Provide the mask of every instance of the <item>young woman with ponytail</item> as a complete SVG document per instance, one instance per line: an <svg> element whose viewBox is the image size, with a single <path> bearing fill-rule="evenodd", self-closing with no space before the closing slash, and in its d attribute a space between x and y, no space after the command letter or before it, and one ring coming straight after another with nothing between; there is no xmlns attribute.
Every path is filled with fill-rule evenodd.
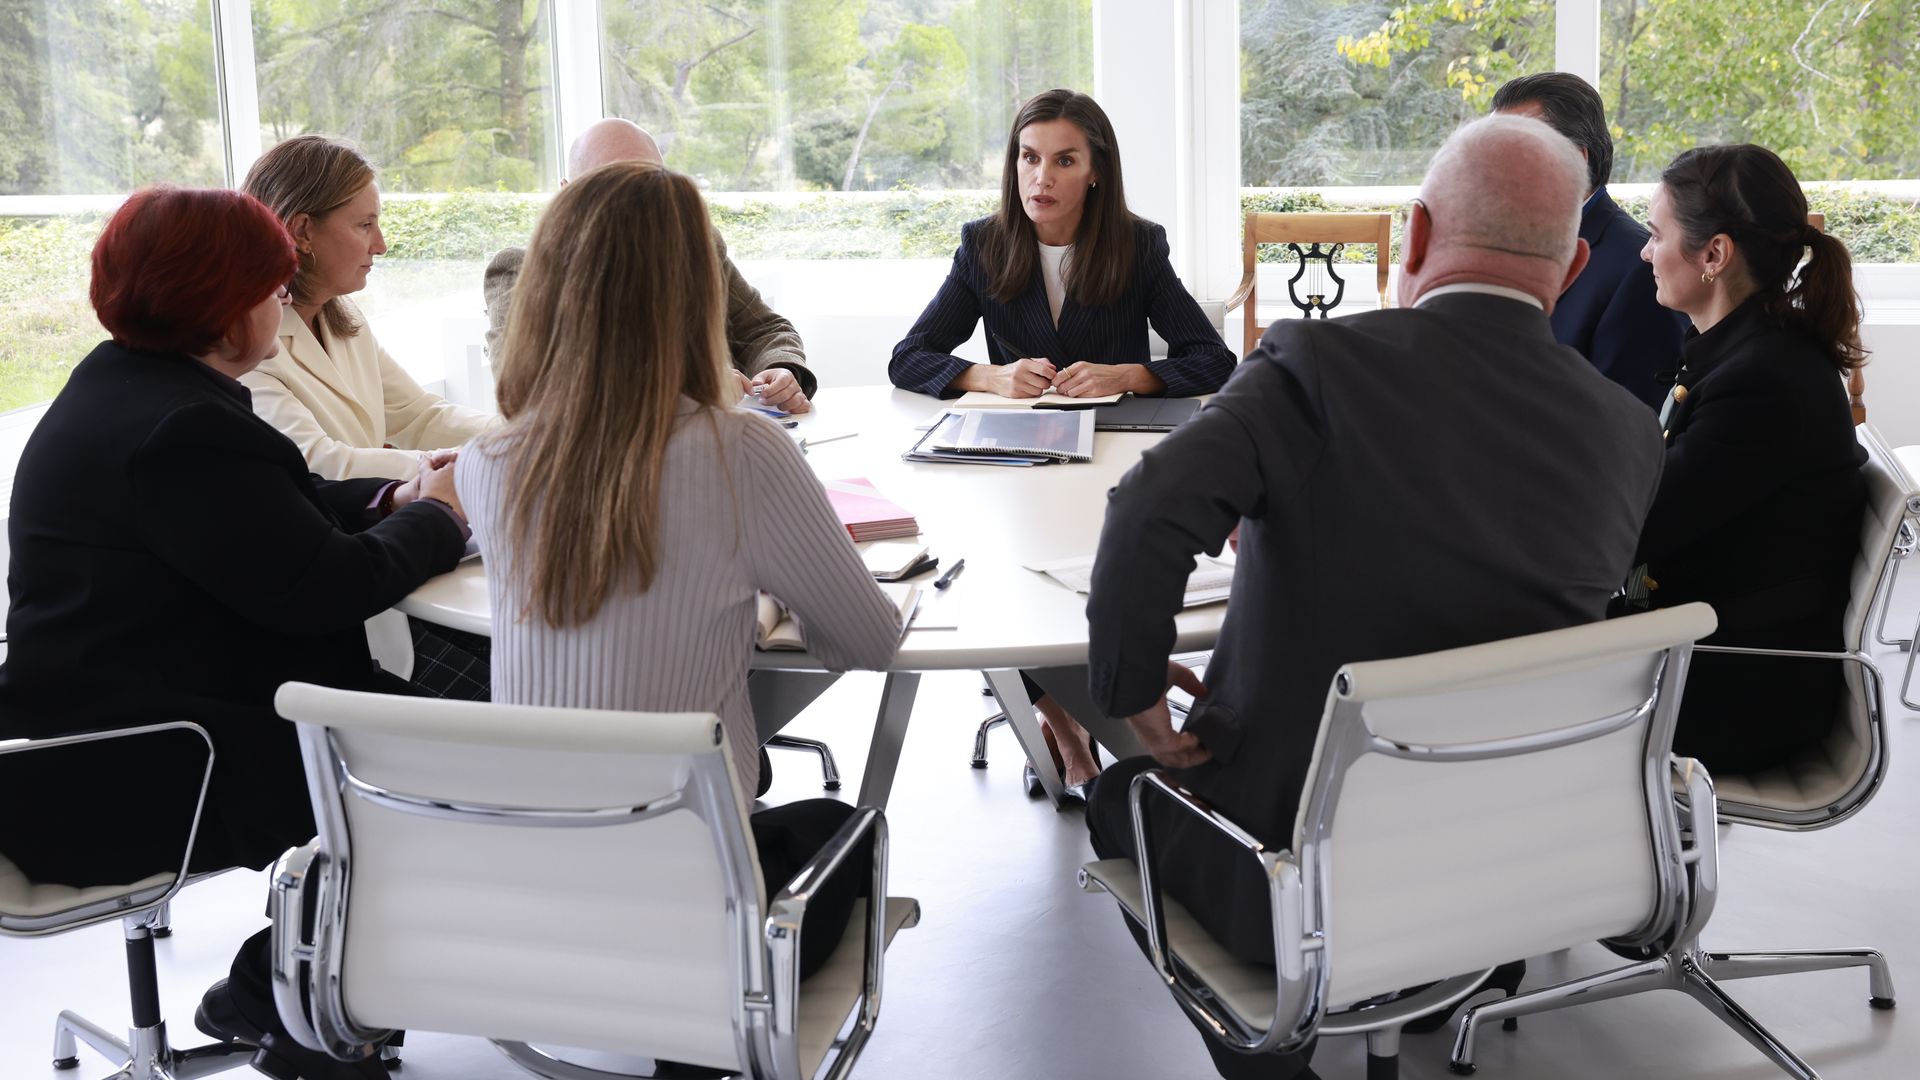
<svg viewBox="0 0 1920 1080"><path fill-rule="evenodd" d="M1806 200L1792 172L1773 151L1751 144L1704 147L1682 153L1665 171L1650 203L1650 238L1641 256L1653 266L1659 303L1692 319L1681 370L1662 414L1668 442L1663 476L1638 551L1653 607L1703 600L1715 606L1720 625L1711 643L1772 648L1838 650L1865 495L1862 449L1855 438L1844 385L1848 374L1866 360L1859 339L1860 310L1846 245L1808 225ZM1800 660L1695 654L1673 749L1725 772L1748 772L1781 763L1829 734L1842 677L1840 666Z"/></svg>

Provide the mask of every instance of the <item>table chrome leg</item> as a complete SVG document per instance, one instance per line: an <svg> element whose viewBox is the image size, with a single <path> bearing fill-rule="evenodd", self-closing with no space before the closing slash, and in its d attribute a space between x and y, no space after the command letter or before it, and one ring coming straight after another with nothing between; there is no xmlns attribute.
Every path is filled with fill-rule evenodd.
<svg viewBox="0 0 1920 1080"><path fill-rule="evenodd" d="M886 677L857 805L885 808L894 779L921 676L916 672L889 672Z"/></svg>
<svg viewBox="0 0 1920 1080"><path fill-rule="evenodd" d="M1029 761L1033 766L1047 797L1056 809L1062 806L1064 797L1064 782L1054 765L1019 672L1015 670L995 670L983 672L994 692L999 705Z"/></svg>

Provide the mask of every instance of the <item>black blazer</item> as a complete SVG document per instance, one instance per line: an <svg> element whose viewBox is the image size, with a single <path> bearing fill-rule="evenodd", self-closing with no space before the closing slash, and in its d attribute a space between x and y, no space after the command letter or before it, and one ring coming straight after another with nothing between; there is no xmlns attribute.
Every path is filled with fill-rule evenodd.
<svg viewBox="0 0 1920 1080"><path fill-rule="evenodd" d="M1228 383L1196 416L1148 451L1112 492L1095 564L1088 608L1092 700L1110 717L1141 712L1160 697L1192 556L1219 550L1239 525L1238 565L1223 627L1204 678L1210 693L1188 722L1215 757L1178 778L1276 850L1288 846L1331 679L1345 663L1423 653L1599 620L1630 563L1661 470L1661 444L1654 414L1555 340L1545 314L1518 299L1456 292L1404 309L1274 323ZM1238 958L1271 963L1272 935L1265 884L1244 857L1193 827L1191 817L1154 824L1169 888Z"/></svg>
<svg viewBox="0 0 1920 1080"><path fill-rule="evenodd" d="M1715 607L1720 626L1711 643L1827 650L1840 648L1852 566L1865 512L1864 448L1857 441L1842 377L1813 336L1770 317L1755 296L1705 333L1689 336L1678 384L1687 388L1668 413L1665 474L1639 546L1656 607L1703 600ZM1710 768L1741 771L1773 764L1830 730L1841 673L1837 664L1695 655L1675 741L1676 751L1700 758Z"/></svg>
<svg viewBox="0 0 1920 1080"><path fill-rule="evenodd" d="M1009 306L989 295L987 270L979 260L978 236L990 218L966 223L948 278L905 338L897 344L888 367L894 386L945 398L960 396L950 383L971 365L950 352L970 338L979 319L987 322L989 359L996 365L1014 362L995 339L996 334L1031 356L1045 357L1060 369L1077 362L1151 364L1151 371L1166 384L1165 396L1193 396L1217 391L1235 367L1235 357L1172 270L1164 228L1137 218L1134 227L1138 248L1133 279L1119 303L1087 309L1066 298L1056 329L1038 268L1023 295ZM1148 324L1168 343L1169 355L1160 361L1149 361Z"/></svg>
<svg viewBox="0 0 1920 1080"><path fill-rule="evenodd" d="M175 719L200 722L212 732L219 757L194 861L196 869L262 865L313 832L293 726L274 715L271 696L290 679L367 689L387 686L369 656L363 622L461 558L464 530L444 509L417 502L375 523L367 508L386 480L327 481L311 476L297 446L251 412L245 388L189 358L137 352L104 342L78 366L35 430L20 461L12 499L8 661L0 669L0 737L41 736ZM81 779L53 776L51 751L0 759L0 849L36 878L79 884L124 881L178 865L185 825L142 829L143 813L164 821L199 782L192 747L173 740L163 747L97 747L75 754L91 763Z"/></svg>
<svg viewBox="0 0 1920 1080"><path fill-rule="evenodd" d="M1582 214L1579 235L1591 245L1588 265L1558 300L1550 319L1557 340L1580 351L1597 369L1657 410L1672 384L1687 323L1685 316L1657 304L1651 267L1639 257L1649 232L1617 205L1602 186L1591 197Z"/></svg>

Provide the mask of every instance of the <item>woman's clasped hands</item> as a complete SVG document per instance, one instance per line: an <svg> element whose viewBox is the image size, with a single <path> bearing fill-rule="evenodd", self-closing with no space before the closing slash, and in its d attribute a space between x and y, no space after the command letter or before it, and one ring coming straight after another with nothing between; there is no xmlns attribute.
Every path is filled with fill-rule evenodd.
<svg viewBox="0 0 1920 1080"><path fill-rule="evenodd" d="M1046 358L1023 358L995 369L996 393L1009 398L1028 398L1040 396L1050 391L1069 397L1099 397L1128 392L1151 392L1158 388L1145 386L1139 376L1144 373L1143 365L1078 362L1059 370Z"/></svg>
<svg viewBox="0 0 1920 1080"><path fill-rule="evenodd" d="M457 449L443 449L426 454L416 476L394 489L391 506L396 510L421 497L439 501L451 508L464 520L465 516L455 485L455 463L459 454Z"/></svg>

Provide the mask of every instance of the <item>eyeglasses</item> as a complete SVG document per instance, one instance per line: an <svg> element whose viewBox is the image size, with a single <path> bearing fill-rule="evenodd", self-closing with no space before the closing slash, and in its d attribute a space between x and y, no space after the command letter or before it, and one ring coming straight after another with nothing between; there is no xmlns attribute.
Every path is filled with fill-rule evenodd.
<svg viewBox="0 0 1920 1080"><path fill-rule="evenodd" d="M283 283L277 287L274 294L283 306L290 304L291 300L291 293L288 285Z"/></svg>

